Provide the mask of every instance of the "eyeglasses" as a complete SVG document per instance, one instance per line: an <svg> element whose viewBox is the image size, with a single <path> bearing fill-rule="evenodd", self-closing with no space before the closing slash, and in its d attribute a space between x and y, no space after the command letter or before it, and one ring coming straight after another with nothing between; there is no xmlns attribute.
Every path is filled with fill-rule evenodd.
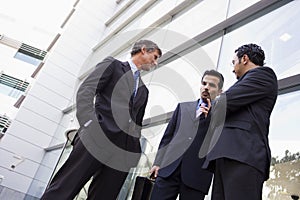
<svg viewBox="0 0 300 200"><path fill-rule="evenodd" d="M233 68L237 63L240 63L240 59L234 59L236 60L232 60L230 64Z"/></svg>

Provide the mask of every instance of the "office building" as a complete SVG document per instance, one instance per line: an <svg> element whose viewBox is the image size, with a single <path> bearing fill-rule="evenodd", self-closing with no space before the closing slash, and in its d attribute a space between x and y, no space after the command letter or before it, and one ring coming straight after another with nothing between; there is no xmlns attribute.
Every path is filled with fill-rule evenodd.
<svg viewBox="0 0 300 200"><path fill-rule="evenodd" d="M0 35L0 47L13 52L5 56L10 56L19 53L29 56L36 66L31 74L32 79L28 80L12 74L0 73L0 91L9 91L1 88L12 88L10 83L3 81L13 76L13 83L17 83L13 93L1 92L5 96L13 96L14 100L5 102L14 105L10 120L0 109L0 120L5 119L0 124L0 129L3 133L0 140L0 199L36 199L40 197L52 176L66 158L71 149L67 141L66 133L71 133L78 128L75 113L75 97L78 86L96 64L109 55L124 60L128 59L130 50L135 41L144 38L153 40L162 48L164 56L160 59L159 66L151 72L142 74L142 78L149 89L149 99L144 119L142 144L145 152L137 168L133 169L120 193L119 199L130 199L134 177L145 173L153 161L159 142L174 109L178 102L194 100L199 97L200 80L205 69L215 69L223 73L225 80L225 90L236 81L230 64L234 50L242 44L257 43L266 51L266 65L272 67L277 75L279 83L279 95L272 115L269 136L273 160L270 177L264 186L263 199L291 199L291 195L300 195L299 173L300 165L299 151L300 137L297 132L300 128L299 122L300 112L298 105L300 98L300 53L298 28L300 24L300 0L190 0L119 0L115 1L95 0L76 0L61 26L61 32L54 36L45 49L39 49L35 43L17 41L12 44L13 36ZM84 189L78 199L85 197Z"/></svg>

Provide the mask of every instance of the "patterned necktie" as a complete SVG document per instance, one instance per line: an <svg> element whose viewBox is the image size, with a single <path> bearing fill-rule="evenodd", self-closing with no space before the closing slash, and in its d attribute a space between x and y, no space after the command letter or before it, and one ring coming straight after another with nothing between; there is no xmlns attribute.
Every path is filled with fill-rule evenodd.
<svg viewBox="0 0 300 200"><path fill-rule="evenodd" d="M196 118L198 118L202 113L200 108L201 102L199 102L196 108Z"/></svg>
<svg viewBox="0 0 300 200"><path fill-rule="evenodd" d="M134 96L135 98L138 88L138 80L140 73L140 71L138 70L134 73L133 78L134 76Z"/></svg>

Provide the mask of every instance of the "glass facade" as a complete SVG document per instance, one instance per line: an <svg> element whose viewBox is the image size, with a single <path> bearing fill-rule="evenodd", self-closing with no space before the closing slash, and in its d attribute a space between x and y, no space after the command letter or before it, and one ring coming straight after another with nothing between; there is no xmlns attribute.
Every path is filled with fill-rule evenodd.
<svg viewBox="0 0 300 200"><path fill-rule="evenodd" d="M265 65L272 67L277 75L277 78L280 79L300 73L300 69L299 64L300 64L299 43L300 37L297 30L300 24L300 20L293 20L300 17L300 13L298 8L300 1L294 1L269 13L229 33L224 36L218 68L219 71L225 75L225 89L235 81L235 77L233 76L230 63L232 59L234 50L242 44L253 43L260 44L265 51L266 57Z"/></svg>

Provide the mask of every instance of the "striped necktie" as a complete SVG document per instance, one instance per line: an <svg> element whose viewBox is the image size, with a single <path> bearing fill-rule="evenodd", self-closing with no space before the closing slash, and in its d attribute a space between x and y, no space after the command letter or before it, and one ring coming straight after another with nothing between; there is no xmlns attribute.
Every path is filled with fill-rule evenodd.
<svg viewBox="0 0 300 200"><path fill-rule="evenodd" d="M198 118L202 113L200 107L202 102L200 99L199 102L196 108L196 118Z"/></svg>
<svg viewBox="0 0 300 200"><path fill-rule="evenodd" d="M134 91L133 89L134 93L134 97L135 97L138 89L138 84L139 80L138 79L140 75L140 71L138 70L134 73L133 78L134 76Z"/></svg>

